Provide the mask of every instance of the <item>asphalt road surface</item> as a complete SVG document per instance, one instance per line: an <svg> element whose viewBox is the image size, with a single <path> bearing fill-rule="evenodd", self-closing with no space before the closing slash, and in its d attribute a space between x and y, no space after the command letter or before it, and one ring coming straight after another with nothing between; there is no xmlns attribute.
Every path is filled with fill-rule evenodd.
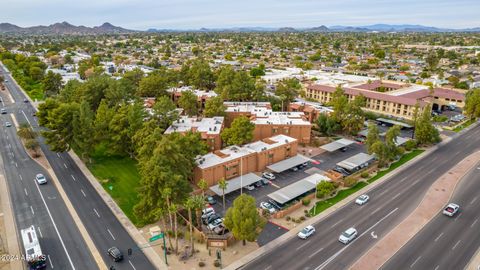
<svg viewBox="0 0 480 270"><path fill-rule="evenodd" d="M477 164L461 181L455 191L452 201L460 206L460 210L455 216L451 217L446 216L440 213L431 221L412 239L403 247L388 261L382 267L382 269L432 269L436 270L453 269L464 269L472 257L480 246L480 195L478 191L480 190L480 171Z"/></svg>
<svg viewBox="0 0 480 270"><path fill-rule="evenodd" d="M419 203L421 199L433 182L464 158L479 148L480 144L480 126L472 129L434 151L420 161L413 164L368 192L371 199L368 203L362 206L358 206L353 203L348 204L334 212L317 223L313 224L317 232L307 240L303 240L293 237L284 243L275 247L255 260L243 266L242 269L334 269L346 269L409 214ZM355 227L359 234L356 240L347 245L342 244L338 240L339 235L350 227Z"/></svg>
<svg viewBox="0 0 480 270"><path fill-rule="evenodd" d="M28 156L16 133L10 114L3 114L0 118L0 151L1 155L0 162L4 168L6 178L18 233L17 237L21 243L20 230L34 225L37 233L42 251L47 257L47 269L99 269L96 264L80 233L50 177L45 170ZM2 92L2 100L0 107L5 109L10 113L14 108ZM39 186L34 179L37 173L43 173L50 182ZM7 121L13 124L10 128L4 125ZM26 253L21 245L21 252Z"/></svg>
<svg viewBox="0 0 480 270"><path fill-rule="evenodd" d="M130 269L137 270L142 270L155 269L154 267L121 224L90 183L83 173L76 165L67 153L55 153L49 150L40 137L40 145L63 187L94 243L108 266L114 266L116 270ZM4 68L0 64L0 68L8 80L5 84L16 102L13 112L20 123L28 122L35 130L39 129L36 117L33 116L34 110L33 106L29 103L23 101L25 97L19 88L12 82L13 78L9 74L5 74ZM107 253L108 247L117 246L124 254L125 259L120 262L113 262ZM132 247L133 253L131 256L127 256L127 250ZM81 269L92 269L90 268L78 268Z"/></svg>

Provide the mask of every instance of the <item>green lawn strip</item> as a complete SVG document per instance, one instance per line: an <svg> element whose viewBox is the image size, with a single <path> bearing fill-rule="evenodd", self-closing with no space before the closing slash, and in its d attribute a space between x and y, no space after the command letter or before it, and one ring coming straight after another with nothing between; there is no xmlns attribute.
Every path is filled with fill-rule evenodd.
<svg viewBox="0 0 480 270"><path fill-rule="evenodd" d="M405 163L410 160L422 153L425 150L417 149L404 155L397 161L391 164L389 168L385 170L380 171L366 182L371 183L379 179L388 173L392 171Z"/></svg>
<svg viewBox="0 0 480 270"><path fill-rule="evenodd" d="M475 122L473 119L470 119L464 123L460 125L459 125L453 129L453 131L458 133L459 132L465 128L469 126Z"/></svg>
<svg viewBox="0 0 480 270"><path fill-rule="evenodd" d="M92 157L93 161L88 167L94 176L101 181L101 183L105 190L109 193L126 215L134 224L138 224L136 218L133 213L133 207L139 200L137 193L137 188L139 187L140 177L137 167L137 162L127 157L107 156L95 155L97 156Z"/></svg>
<svg viewBox="0 0 480 270"><path fill-rule="evenodd" d="M329 199L322 201L316 203L315 207L310 210L310 214L314 214L317 215L335 204L344 199L350 195L356 192L364 187L368 185L368 183L364 182L358 182L356 185L351 188L342 190L337 193L337 195Z"/></svg>

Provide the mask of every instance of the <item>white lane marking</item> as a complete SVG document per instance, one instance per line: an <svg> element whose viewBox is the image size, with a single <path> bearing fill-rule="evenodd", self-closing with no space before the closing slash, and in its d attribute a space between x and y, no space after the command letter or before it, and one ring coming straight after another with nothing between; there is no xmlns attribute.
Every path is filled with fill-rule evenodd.
<svg viewBox="0 0 480 270"><path fill-rule="evenodd" d="M266 267L265 270L268 270L272 268L272 265L270 265Z"/></svg>
<svg viewBox="0 0 480 270"><path fill-rule="evenodd" d="M401 195L401 193L399 193L395 195L390 201L392 201L396 199L397 197Z"/></svg>
<svg viewBox="0 0 480 270"><path fill-rule="evenodd" d="M63 164L66 169L67 167L67 165L65 163Z"/></svg>
<svg viewBox="0 0 480 270"><path fill-rule="evenodd" d="M405 177L399 181L400 183L406 180L408 177Z"/></svg>
<svg viewBox="0 0 480 270"><path fill-rule="evenodd" d="M457 216L454 220L456 221L462 214L462 213L458 214Z"/></svg>
<svg viewBox="0 0 480 270"><path fill-rule="evenodd" d="M83 190L84 189L81 189L81 193L82 193L85 198L86 196L86 195Z"/></svg>
<svg viewBox="0 0 480 270"><path fill-rule="evenodd" d="M370 227L364 232L361 234L348 245L347 245L338 251L333 255L325 261L322 264L315 268L315 270L320 270L324 268L332 261L337 257L346 249L350 246L357 240L366 234L375 227L391 215L399 209L398 207L397 207L385 216Z"/></svg>
<svg viewBox="0 0 480 270"><path fill-rule="evenodd" d="M477 200L478 196L477 196L473 199L471 199L473 200L469 203L472 204Z"/></svg>
<svg viewBox="0 0 480 270"><path fill-rule="evenodd" d="M12 148L10 142L8 145L9 148Z"/></svg>
<svg viewBox="0 0 480 270"><path fill-rule="evenodd" d="M323 248L321 248L319 249L307 257L310 258L311 258L323 250Z"/></svg>
<svg viewBox="0 0 480 270"><path fill-rule="evenodd" d="M64 250L67 256L67 257L72 269L74 270L76 269L65 246L65 245L61 236L56 225L55 221L54 221L48 206L45 201L42 193L38 185L35 182L35 185L37 188L40 194L42 200L46 208L48 214L56 232L58 236Z"/></svg>
<svg viewBox="0 0 480 270"><path fill-rule="evenodd" d="M75 177L72 175L71 176L74 181L76 181Z"/></svg>
<svg viewBox="0 0 480 270"><path fill-rule="evenodd" d="M436 237L434 241L436 242L442 237L444 233L443 232L441 233L437 236L437 239Z"/></svg>
<svg viewBox="0 0 480 270"><path fill-rule="evenodd" d="M18 167L17 161L16 163L15 161L15 166Z"/></svg>
<svg viewBox="0 0 480 270"><path fill-rule="evenodd" d="M108 228L107 230L113 239L114 240L116 240L112 233Z"/></svg>
<svg viewBox="0 0 480 270"><path fill-rule="evenodd" d="M22 175L19 174L20 181L21 179L23 182L23 178Z"/></svg>
<svg viewBox="0 0 480 270"><path fill-rule="evenodd" d="M472 223L470 227L472 228L476 223L477 223L478 219L479 218L475 219L473 223Z"/></svg>
<svg viewBox="0 0 480 270"><path fill-rule="evenodd" d="M32 206L30 206L30 207L32 214L33 215L34 215L34 211Z"/></svg>
<svg viewBox="0 0 480 270"><path fill-rule="evenodd" d="M128 261L129 263L134 270L136 270L135 266L133 264L129 259Z"/></svg>
<svg viewBox="0 0 480 270"><path fill-rule="evenodd" d="M41 238L43 238L43 235L40 229L40 227L37 227L38 230Z"/></svg>
<svg viewBox="0 0 480 270"><path fill-rule="evenodd" d="M94 207L93 209L96 215L100 218L100 216L96 209Z"/></svg>
<svg viewBox="0 0 480 270"><path fill-rule="evenodd" d="M437 265L434 270L438 270L439 266L440 265Z"/></svg>
<svg viewBox="0 0 480 270"><path fill-rule="evenodd" d="M60 156L58 152L56 154L60 159Z"/></svg>
<svg viewBox="0 0 480 270"><path fill-rule="evenodd" d="M461 241L462 240L458 240L456 244L452 247L452 250L454 250L458 245Z"/></svg>
<svg viewBox="0 0 480 270"><path fill-rule="evenodd" d="M422 256L419 256L410 266L411 269L418 261L418 259L419 261Z"/></svg>
<svg viewBox="0 0 480 270"><path fill-rule="evenodd" d="M26 196L28 196L28 193L25 187L24 189L24 193L25 191Z"/></svg>
<svg viewBox="0 0 480 270"><path fill-rule="evenodd" d="M8 136L7 134L6 137L7 141L9 137Z"/></svg>
<svg viewBox="0 0 480 270"><path fill-rule="evenodd" d="M302 248L311 242L309 241L306 242L295 249L298 250Z"/></svg>
<svg viewBox="0 0 480 270"><path fill-rule="evenodd" d="M50 255L47 255L48 259L52 269L54 268L53 264L51 260Z"/></svg>
<svg viewBox="0 0 480 270"><path fill-rule="evenodd" d="M339 221L333 224L330 228L332 228L339 224L339 223L343 221L343 219L340 219Z"/></svg>
<svg viewBox="0 0 480 270"><path fill-rule="evenodd" d="M388 191L389 190L385 190L379 194L378 197L382 196L382 195Z"/></svg>
<svg viewBox="0 0 480 270"><path fill-rule="evenodd" d="M370 215L372 215L379 211L379 209L380 211L382 207L378 207L377 209L373 211Z"/></svg>
<svg viewBox="0 0 480 270"><path fill-rule="evenodd" d="M29 125L31 125L31 124L26 115L24 111L22 109L21 111Z"/></svg>

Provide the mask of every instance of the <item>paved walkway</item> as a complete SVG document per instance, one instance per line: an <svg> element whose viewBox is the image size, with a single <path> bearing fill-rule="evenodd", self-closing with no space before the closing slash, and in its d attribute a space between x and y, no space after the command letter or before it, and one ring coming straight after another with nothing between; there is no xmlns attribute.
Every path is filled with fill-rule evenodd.
<svg viewBox="0 0 480 270"><path fill-rule="evenodd" d="M477 163L480 158L480 152L476 152L463 160L453 168L440 177L428 190L418 207L404 220L391 231L358 260L350 269L356 270L373 269L378 269L406 244L412 238L448 203L454 191L456 186L466 173Z"/></svg>

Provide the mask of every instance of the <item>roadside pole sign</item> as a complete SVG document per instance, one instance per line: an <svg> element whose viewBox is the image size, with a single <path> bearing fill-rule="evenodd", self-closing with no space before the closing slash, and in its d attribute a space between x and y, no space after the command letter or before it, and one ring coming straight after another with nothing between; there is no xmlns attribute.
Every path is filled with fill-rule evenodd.
<svg viewBox="0 0 480 270"><path fill-rule="evenodd" d="M149 237L149 242L153 242L162 238L164 238L164 233L160 233L160 234L153 236L150 238Z"/></svg>

